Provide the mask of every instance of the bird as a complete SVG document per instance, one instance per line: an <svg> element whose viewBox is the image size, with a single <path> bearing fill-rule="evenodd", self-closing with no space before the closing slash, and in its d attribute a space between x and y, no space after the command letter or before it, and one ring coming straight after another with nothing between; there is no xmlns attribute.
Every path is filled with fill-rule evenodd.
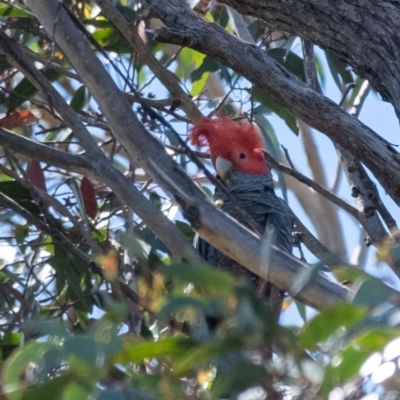
<svg viewBox="0 0 400 400"><path fill-rule="evenodd" d="M257 128L252 123L241 123L225 117L207 118L200 119L191 129L189 135L190 143L198 148L208 147L212 163L217 174L217 178L230 194L228 197L218 185L215 189L213 200L226 213L251 230L255 224L262 233L266 230L273 233L275 245L283 251L291 254L293 249L292 226L292 216L290 208L275 192L271 170L264 157L265 142ZM279 318L284 297L284 292L272 284L260 284L260 279L255 275L198 236L195 239L195 246L205 260L214 267L227 271L237 277L248 277L253 281L273 313L276 317L276 323Z"/></svg>

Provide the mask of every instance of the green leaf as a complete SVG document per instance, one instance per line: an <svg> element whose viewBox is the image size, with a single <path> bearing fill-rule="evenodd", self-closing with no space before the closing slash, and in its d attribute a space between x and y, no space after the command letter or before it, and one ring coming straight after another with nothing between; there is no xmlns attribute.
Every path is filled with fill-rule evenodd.
<svg viewBox="0 0 400 400"><path fill-rule="evenodd" d="M366 310L347 303L341 303L328 310L322 312L311 320L305 327L299 338L299 343L303 348L314 349L318 343L323 343L340 328L345 327L350 327L363 319L366 314Z"/></svg>
<svg viewBox="0 0 400 400"><path fill-rule="evenodd" d="M100 28L109 28L113 27L113 25L110 21L106 20L98 19L88 19L83 21L85 25L88 25Z"/></svg>
<svg viewBox="0 0 400 400"><path fill-rule="evenodd" d="M284 67L290 72L304 81L305 81L304 70L304 66L303 59L296 54L283 48L275 48L267 51L268 55L275 60Z"/></svg>
<svg viewBox="0 0 400 400"><path fill-rule="evenodd" d="M2 3L1 5L0 3L0 16L6 17L23 18L27 18L32 16L32 14L30 13L28 8L22 5L18 5L6 4Z"/></svg>
<svg viewBox="0 0 400 400"><path fill-rule="evenodd" d="M222 398L233 398L233 395L241 392L257 384L265 385L267 374L265 370L262 366L253 364L247 362L243 362L239 365L235 365L228 369L218 370L216 378L212 385L211 391L212 399L215 400Z"/></svg>
<svg viewBox="0 0 400 400"><path fill-rule="evenodd" d="M123 14L126 19L130 22L134 22L138 19L137 14L133 9L132 7L128 7L119 5L116 5L115 8Z"/></svg>
<svg viewBox="0 0 400 400"><path fill-rule="evenodd" d="M188 72L194 69L198 69L203 63L206 57L204 54L188 48L184 48L180 54L181 60L181 64L178 68L177 73L180 76L185 79L189 77ZM193 96L196 96L200 94L204 87L209 75L209 72L204 72L198 80L194 81L190 94Z"/></svg>
<svg viewBox="0 0 400 400"><path fill-rule="evenodd" d="M137 257L142 259L146 258L143 248L140 242L131 234L121 234L119 237L121 243L128 251L130 255L130 256Z"/></svg>
<svg viewBox="0 0 400 400"><path fill-rule="evenodd" d="M152 250L158 250L164 253L169 253L168 249L164 244L155 234L152 230L147 227L143 228L139 226L134 228L134 235L136 235L139 239L148 244L151 245Z"/></svg>
<svg viewBox="0 0 400 400"><path fill-rule="evenodd" d="M175 223L176 225L186 237L189 240L187 241L193 242L195 236L195 232L193 230L190 225L182 221L176 220Z"/></svg>
<svg viewBox="0 0 400 400"><path fill-rule="evenodd" d="M55 249L55 255L49 258L48 263L54 268L57 273L66 278L68 285L69 293L73 300L79 300L79 303L74 304L76 311L84 309L89 310L89 300L88 296L85 296L83 289L84 278L87 273L87 266L84 264L70 253L66 251L60 246L56 244Z"/></svg>
<svg viewBox="0 0 400 400"><path fill-rule="evenodd" d="M95 40L103 44L106 44L102 42L106 41L109 44L111 40L117 38L115 37L119 37L114 27L108 27L110 28L105 28L96 30L92 35Z"/></svg>
<svg viewBox="0 0 400 400"><path fill-rule="evenodd" d="M305 304L298 301L294 299L294 302L299 313L304 323L308 322L307 321L306 307Z"/></svg>
<svg viewBox="0 0 400 400"><path fill-rule="evenodd" d="M70 103L71 108L75 111L79 113L81 112L84 106L85 102L85 96L86 90L84 85L81 85L75 93Z"/></svg>
<svg viewBox="0 0 400 400"><path fill-rule="evenodd" d="M371 307L376 306L385 302L389 300L388 292L385 287L380 280L376 279L366 279L361 285L358 289L355 296L353 300L353 304L359 306L366 306Z"/></svg>
<svg viewBox="0 0 400 400"><path fill-rule="evenodd" d="M152 191L149 194L149 198L152 203L156 206L157 206L157 208L161 209L162 205L162 202L161 198L156 192Z"/></svg>
<svg viewBox="0 0 400 400"><path fill-rule="evenodd" d="M279 142L274 129L271 123L264 116L257 112L254 112L254 119L260 129L268 149L276 160L280 160L280 151ZM288 203L287 190L286 184L284 176L282 172L277 170L278 179L283 196L286 203Z"/></svg>
<svg viewBox="0 0 400 400"><path fill-rule="evenodd" d="M24 396L23 394L22 400L44 400L42 399L51 400L58 400L64 391L67 386L75 381L76 377L71 374L65 374L65 375L58 377L49 380L43 384L36 386L31 387L24 391Z"/></svg>
<svg viewBox="0 0 400 400"><path fill-rule="evenodd" d="M65 388L63 392L63 400L79 400L92 398L91 395L95 387L95 382L89 379L84 378L76 382L76 380Z"/></svg>
<svg viewBox="0 0 400 400"><path fill-rule="evenodd" d="M14 111L14 110L31 97L38 91L36 87L26 78L23 78L18 84L13 90L13 91L5 102L5 106L8 108L8 112ZM44 72L44 76L51 82L55 81L60 76L58 72L53 69L49 69Z"/></svg>
<svg viewBox="0 0 400 400"><path fill-rule="evenodd" d="M115 362L123 363L132 362L141 362L145 359L157 358L176 357L186 353L188 350L193 348L196 344L192 339L168 337L170 338L162 339L156 342L142 342L130 344L127 340L125 343L125 349L115 356Z"/></svg>
<svg viewBox="0 0 400 400"><path fill-rule="evenodd" d="M111 52L114 52L118 54L128 54L132 53L132 49L128 42L124 39L121 39L111 44L105 45L103 46L104 50Z"/></svg>
<svg viewBox="0 0 400 400"><path fill-rule="evenodd" d="M210 189L206 186L201 186L201 189L206 193L204 194L208 195L206 196L211 198L213 195Z"/></svg>
<svg viewBox="0 0 400 400"><path fill-rule="evenodd" d="M15 181L4 181L0 183L0 192L14 200L20 205L24 208L29 211L34 215L39 216L40 212L39 208L33 202L30 192L24 187L19 183Z"/></svg>
<svg viewBox="0 0 400 400"><path fill-rule="evenodd" d="M210 267L203 265L173 264L160 267L160 272L173 279L176 279L185 282L191 283L200 288L203 289L207 288L214 291L219 294L224 294L228 295L232 294L235 286L235 281L232 275L222 271L219 271Z"/></svg>
<svg viewBox="0 0 400 400"><path fill-rule="evenodd" d="M27 224L23 225L19 224L15 224L14 228L15 232L15 238L18 244L21 245L22 245L25 239L29 232L29 225Z"/></svg>
<svg viewBox="0 0 400 400"><path fill-rule="evenodd" d="M325 370L325 372L323 380L320 388L318 394L323 397L320 398L328 398L329 393L331 392L334 387L338 384L338 381L336 375L336 370L330 365L328 365Z"/></svg>
<svg viewBox="0 0 400 400"><path fill-rule="evenodd" d="M36 336L52 336L52 337L56 336L60 338L66 337L68 332L65 325L60 320L54 319L46 320L42 320L28 319L24 324L24 328L26 332Z"/></svg>
<svg viewBox="0 0 400 400"><path fill-rule="evenodd" d="M172 298L159 312L160 317L168 317L175 313L183 308L192 308L200 310L205 316L217 316L221 315L226 312L226 308L221 302L211 299L207 300L184 296L179 296Z"/></svg>
<svg viewBox="0 0 400 400"><path fill-rule="evenodd" d="M399 337L399 332L398 328L390 328L385 327L381 328L375 328L368 330L370 331L365 332L365 328L358 337L351 341L351 345L357 348L359 348L372 353L376 351L381 351L390 341Z"/></svg>
<svg viewBox="0 0 400 400"><path fill-rule="evenodd" d="M347 65L345 64L332 54L328 52L325 52L328 65L331 72L333 78L340 91L342 91L342 84L348 84L353 82L354 80L353 76Z"/></svg>
<svg viewBox="0 0 400 400"><path fill-rule="evenodd" d="M186 372L190 369L210 360L210 359L214 359L220 355L239 350L243 347L244 343L242 339L237 337L226 337L225 339L202 345L198 344L198 345L182 354L181 355L174 364L174 370L178 375Z"/></svg>
<svg viewBox="0 0 400 400"><path fill-rule="evenodd" d="M121 388L123 389L108 389L100 394L97 400L125 400L129 399L140 400L153 400L160 399L162 396L150 396L147 392L145 393L138 389L130 389L132 390ZM150 389L154 390L154 386Z"/></svg>
<svg viewBox="0 0 400 400"><path fill-rule="evenodd" d="M310 268L305 268L297 273L296 278L293 283L290 291L291 295L295 296L302 290L314 279L318 276L320 272L326 269L325 263L321 261L309 267Z"/></svg>
<svg viewBox="0 0 400 400"><path fill-rule="evenodd" d="M335 368L338 380L339 378L341 382L344 382L351 379L357 375L360 368L365 361L371 354L370 352L359 348L350 347L340 353L342 360L339 365Z"/></svg>
<svg viewBox="0 0 400 400"><path fill-rule="evenodd" d="M248 92L253 94L255 100L261 103L265 107L272 112L273 112L283 119L290 129L298 136L298 129L294 115L290 111L274 102L267 94L258 88L254 88L252 91L248 90Z"/></svg>
<svg viewBox="0 0 400 400"><path fill-rule="evenodd" d="M91 338L86 337L79 335L66 340L63 347L67 355L74 355L77 357L81 358L89 363L95 363L99 349L96 342Z"/></svg>
<svg viewBox="0 0 400 400"><path fill-rule="evenodd" d="M6 333L2 339L0 340L1 356L1 361L3 361L7 358L9 357L13 350L14 350L19 346L21 338L21 334L16 332L14 333Z"/></svg>
<svg viewBox="0 0 400 400"><path fill-rule="evenodd" d="M2 368L3 372L3 385L12 388L16 388L11 392L7 392L7 395L10 400L18 400L22 398L23 394L19 387L20 378L23 374L29 363L34 362L42 354L47 350L53 347L53 345L49 343L39 343L33 342L28 344L12 354L6 361Z"/></svg>
<svg viewBox="0 0 400 400"><path fill-rule="evenodd" d="M195 82L202 79L203 74L208 72L215 72L219 70L220 66L219 62L212 58L208 56L206 56L203 60L200 66L191 73L191 78L192 82Z"/></svg>

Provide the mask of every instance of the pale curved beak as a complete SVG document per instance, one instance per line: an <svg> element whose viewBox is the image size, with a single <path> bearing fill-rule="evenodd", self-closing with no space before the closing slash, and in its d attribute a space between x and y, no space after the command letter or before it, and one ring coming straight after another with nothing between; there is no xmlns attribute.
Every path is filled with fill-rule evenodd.
<svg viewBox="0 0 400 400"><path fill-rule="evenodd" d="M226 182L229 178L229 172L231 171L232 167L232 163L220 156L216 158L215 167L216 170L218 175L222 180Z"/></svg>

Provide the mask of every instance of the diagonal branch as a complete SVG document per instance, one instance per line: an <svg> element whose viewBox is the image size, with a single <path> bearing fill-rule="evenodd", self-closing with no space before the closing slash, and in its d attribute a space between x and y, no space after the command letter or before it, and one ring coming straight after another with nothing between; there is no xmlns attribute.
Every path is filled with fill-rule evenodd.
<svg viewBox="0 0 400 400"><path fill-rule="evenodd" d="M356 219L359 220L360 214L358 210L341 199L334 194L333 193L316 182L297 171L278 162L271 154L264 150L264 155L266 159L271 166L276 169L295 178L313 189L327 199L350 214Z"/></svg>
<svg viewBox="0 0 400 400"><path fill-rule="evenodd" d="M39 143L7 130L0 128L0 141L1 147L6 148L33 158L37 158L47 163L66 170L71 170L79 174L87 176L94 176L94 168L88 160L81 156L74 155L58 150L52 148L52 147Z"/></svg>
<svg viewBox="0 0 400 400"><path fill-rule="evenodd" d="M400 202L400 187L397 183L400 179L400 156L389 143L355 118L346 113L337 105L330 100L311 89L270 58L263 50L239 40L217 25L206 22L178 0L146 0L145 2L155 11L169 28L163 28L157 31L156 38L161 41L189 47L215 58L245 77L257 87L268 93L272 100L289 109L300 119L322 132L349 151L369 167L383 186L396 202Z"/></svg>
<svg viewBox="0 0 400 400"><path fill-rule="evenodd" d="M177 100L179 105L185 112L188 117L194 122L203 116L196 106L189 95L182 89L175 75L164 67L161 63L152 53L140 37L135 26L129 23L120 11L113 7L109 0L96 0L97 5L101 8L103 14L114 24L134 50L140 62L146 64L160 81L170 92L173 97Z"/></svg>
<svg viewBox="0 0 400 400"><path fill-rule="evenodd" d="M347 178L355 200L358 213L357 219L369 236L373 244L377 245L381 243L383 239L387 234L379 217L374 211L374 204L380 202L382 211L387 211L380 199L375 185L370 179L361 163L348 151L341 146L334 143L339 159L339 163ZM323 93L318 82L313 51L313 44L306 40L303 40L303 50L305 62L305 69L307 82L317 93ZM361 107L369 92L369 85L366 80L361 88L360 92L355 100L353 108L350 114L358 117ZM351 87L350 84L347 88L340 105L342 105ZM398 267L395 263L392 267L398 275ZM374 202L372 196L368 196L367 193L372 193L374 198L378 200Z"/></svg>
<svg viewBox="0 0 400 400"><path fill-rule="evenodd" d="M340 2L332 1L298 0L222 0L222 2L234 8L243 14L253 15L265 21L276 29L303 37L334 54L341 60L352 66L357 74L368 80L371 84L381 95L383 99L392 103L398 116L400 116L400 70L398 61L400 57L400 9L397 1L389 0L370 0L366 3L362 0L356 0Z"/></svg>
<svg viewBox="0 0 400 400"><path fill-rule="evenodd" d="M148 226L155 231L174 257L195 262L201 262L201 258L179 229L154 205L118 170L107 159L83 124L79 115L74 112L51 84L29 61L16 43L11 41L6 35L0 32L0 48L6 55L9 62L23 72L27 77L46 97L51 105L56 108L65 121L79 139L86 151L85 158L91 167L91 171L95 177L109 186L129 207L133 209ZM46 152L46 146L36 144L43 147L41 152L49 159L51 164L58 166L57 160L51 158L53 153ZM126 101L124 95L118 90L118 95ZM36 154L29 154L32 158ZM68 169L68 165L61 166Z"/></svg>
<svg viewBox="0 0 400 400"><path fill-rule="evenodd" d="M55 40L100 106L115 137L124 146L132 160L136 161L149 173L150 177L159 183L179 203L183 214L203 238L254 273L266 279L265 272L260 260L261 246L260 238L217 209L166 152L164 148L140 123L130 106L85 40L82 33L78 30L70 16L59 3L49 0L28 0L29 5L49 35L55 35ZM296 297L307 304L319 309L324 309L340 301L348 299L352 296L351 292L321 275L317 275ZM283 290L290 291L299 272L309 267L291 256L275 248L271 256L268 279ZM104 165L93 160L100 179L104 179ZM149 227L164 240L160 232L165 228L153 224ZM128 188L117 188L126 195ZM150 216L143 215L143 221ZM112 182L105 182L111 186Z"/></svg>

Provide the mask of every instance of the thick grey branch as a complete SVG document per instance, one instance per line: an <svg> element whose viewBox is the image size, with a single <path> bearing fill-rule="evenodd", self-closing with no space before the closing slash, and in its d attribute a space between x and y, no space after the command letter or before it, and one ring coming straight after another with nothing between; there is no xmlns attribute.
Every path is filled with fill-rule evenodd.
<svg viewBox="0 0 400 400"><path fill-rule="evenodd" d="M272 100L289 109L300 119L322 132L349 151L369 167L389 194L400 203L400 187L397 183L400 179L400 155L393 149L391 145L362 123L345 112L337 105L330 100L311 89L270 58L263 50L239 40L217 25L209 23L198 16L179 0L145 0L147 4L157 12L166 25L175 28L171 29L162 28L158 31L157 38L161 41L187 46L215 58L245 77L256 86L268 93Z"/></svg>
<svg viewBox="0 0 400 400"><path fill-rule="evenodd" d="M400 66L398 61L400 57L400 8L397 1L387 0L370 0L366 2L362 0L343 1L317 0L221 0L241 13L253 15L264 20L273 27L305 38L334 54L340 59L353 67L356 73L368 80L371 84L382 96L384 100L389 101L394 105L397 114L400 118Z"/></svg>
<svg viewBox="0 0 400 400"><path fill-rule="evenodd" d="M91 167L95 177L107 184L127 205L137 213L147 225L157 233L160 238L175 257L200 263L201 258L178 228L153 204L119 171L112 165L99 148L81 121L80 116L75 113L51 84L28 60L18 46L5 35L0 32L0 47L5 53L9 62L19 68L46 97L49 103L57 110L79 139L86 151L85 157ZM118 96L123 98L123 94L118 91ZM58 165L55 159L53 165Z"/></svg>
<svg viewBox="0 0 400 400"><path fill-rule="evenodd" d="M50 36L54 32L56 41L98 103L107 120L114 135L126 149L131 158L139 163L149 174L152 178L162 185L164 189L172 195L179 204L184 215L203 238L262 278L270 280L282 289L290 291L298 273L308 267L292 257L276 249L272 254L268 278L260 265L260 239L255 235L214 207L200 190L166 152L162 145L148 133L132 111L129 105L86 42L67 12L57 3L51 0L28 0L29 5ZM296 297L317 309L324 309L339 301L347 300L352 295L348 290L319 275L306 286ZM161 228L153 223L151 227L157 235ZM142 219L148 218L145 214Z"/></svg>
<svg viewBox="0 0 400 400"><path fill-rule="evenodd" d="M0 146L30 157L36 158L42 161L66 170L71 170L77 173L87 176L94 176L94 170L90 162L81 156L74 155L61 151L52 148L4 129L0 128Z"/></svg>

